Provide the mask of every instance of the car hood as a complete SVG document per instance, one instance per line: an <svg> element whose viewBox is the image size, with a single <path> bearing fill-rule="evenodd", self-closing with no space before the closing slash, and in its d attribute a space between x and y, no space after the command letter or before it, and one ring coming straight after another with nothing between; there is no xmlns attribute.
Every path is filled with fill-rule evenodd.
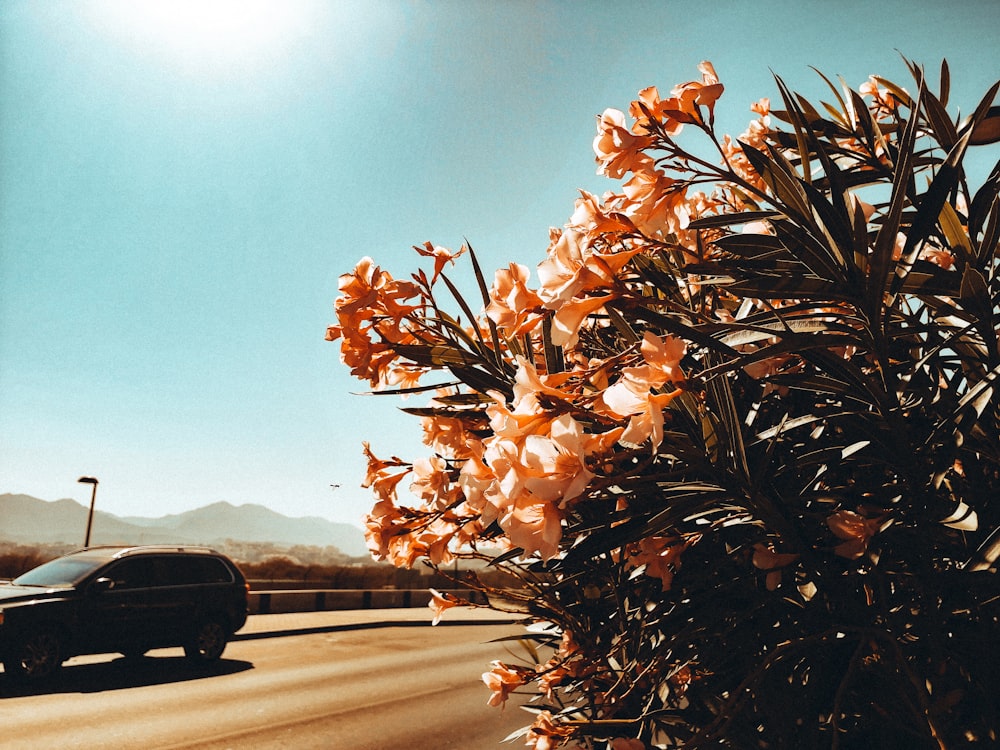
<svg viewBox="0 0 1000 750"><path fill-rule="evenodd" d="M59 598L72 591L69 589L57 588L48 588L36 586L20 586L12 584L2 584L0 587L0 604L43 598Z"/></svg>

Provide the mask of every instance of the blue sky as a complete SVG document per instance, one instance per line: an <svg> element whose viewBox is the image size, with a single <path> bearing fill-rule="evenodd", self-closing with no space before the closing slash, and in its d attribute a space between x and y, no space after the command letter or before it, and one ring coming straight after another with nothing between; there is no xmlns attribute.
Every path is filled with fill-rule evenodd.
<svg viewBox="0 0 1000 750"><path fill-rule="evenodd" d="M543 257L550 227L566 222L579 187L600 193L616 185L596 176L591 145L596 115L609 106L624 109L641 88L696 79L698 61L711 59L727 89L716 111L723 130L737 135L747 126L751 101L775 94L772 71L808 96L828 96L810 65L856 86L876 72L911 87L900 53L936 71L945 56L953 72L952 103L968 113L1000 73L1000 2L755 2L409 2L289 0L163 0L4 0L0 8L0 491L89 501L80 474L99 477L98 507L118 514L160 516L215 502L261 503L286 514L357 523L372 501L363 488L362 439L379 455L420 456L419 423L398 413L399 401L353 395L365 389L340 365L338 346L324 341L340 276L366 254L400 277L419 263L410 246L427 241L456 248L468 237L488 272L513 260L534 267ZM468 281L467 266L450 273Z"/></svg>

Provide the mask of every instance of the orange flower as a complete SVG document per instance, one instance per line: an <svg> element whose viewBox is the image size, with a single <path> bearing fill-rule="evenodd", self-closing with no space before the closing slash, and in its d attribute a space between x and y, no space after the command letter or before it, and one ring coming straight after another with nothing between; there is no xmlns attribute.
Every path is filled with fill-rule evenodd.
<svg viewBox="0 0 1000 750"><path fill-rule="evenodd" d="M834 535L846 541L834 548L835 554L850 559L860 558L867 550L870 539L883 528L884 516L879 518L866 518L850 510L840 510L828 517L827 524Z"/></svg>
<svg viewBox="0 0 1000 750"><path fill-rule="evenodd" d="M570 736L573 732L572 728L558 724L548 710L543 710L538 713L535 721L529 729L525 743L532 750L553 750L561 745L564 739Z"/></svg>
<svg viewBox="0 0 1000 750"><path fill-rule="evenodd" d="M647 537L630 546L629 563L634 569L645 565L645 575L660 579L662 591L670 590L675 572L681 566L681 555L689 547L699 541L701 535L695 535L687 538L671 537Z"/></svg>
<svg viewBox="0 0 1000 750"><path fill-rule="evenodd" d="M421 246L414 246L413 249L422 256L434 258L434 272L431 284L435 283L446 263L450 262L454 265L456 259L468 250L468 246L464 245L456 252L444 247L432 245L431 241L427 241Z"/></svg>
<svg viewBox="0 0 1000 750"><path fill-rule="evenodd" d="M610 741L609 750L646 750L646 746L645 743L638 739L632 738L616 738Z"/></svg>
<svg viewBox="0 0 1000 750"><path fill-rule="evenodd" d="M432 588L429 589L431 596L431 600L428 605L434 614L432 625L437 625L440 621L442 614L447 610L460 604L460 600L453 595L448 593L442 594Z"/></svg>
<svg viewBox="0 0 1000 750"><path fill-rule="evenodd" d="M689 82L677 85L671 92L673 98L671 102L677 109L673 112L668 104L664 103L664 111L679 118L685 115L698 123L704 123L699 107L704 106L708 108L709 114L709 124L714 120L714 105L723 92L724 88L720 82L712 64L707 61L703 61L698 65L698 69L702 74L702 80Z"/></svg>
<svg viewBox="0 0 1000 750"><path fill-rule="evenodd" d="M364 441L363 448L368 464L366 476L362 483L362 487L371 487L377 496L386 501L391 502L395 497L395 487L409 472L408 465L395 457L387 461L381 460L374 456L368 443ZM390 469L405 467L403 471L395 473L390 473Z"/></svg>
<svg viewBox="0 0 1000 750"><path fill-rule="evenodd" d="M663 429L664 420L663 411L675 397L682 393L681 389L676 389L668 393L656 394L650 393L645 401L643 410L630 418L628 428L621 434L621 442L636 445L640 445L648 439L650 441L651 451L655 452L662 442L664 434Z"/></svg>
<svg viewBox="0 0 1000 750"><path fill-rule="evenodd" d="M414 382L423 371L416 367L393 368L391 364L398 359L391 346L394 343L409 343L413 338L403 323L422 306L423 300L411 304L404 301L421 296L421 289L411 282L397 281L366 257L360 260L352 273L342 275L339 281L340 295L334 303L338 324L327 329L326 339L333 341L342 338L341 359L356 377L368 380L373 388L383 387L393 379L398 383Z"/></svg>
<svg viewBox="0 0 1000 750"><path fill-rule="evenodd" d="M936 265L945 270L950 270L954 265L956 260L954 254L949 250L943 247L930 243L925 243L920 252L920 258Z"/></svg>
<svg viewBox="0 0 1000 750"><path fill-rule="evenodd" d="M409 491L427 504L442 500L449 501L448 495L451 488L447 464L439 456L419 458L413 462L412 471L414 478L409 487Z"/></svg>
<svg viewBox="0 0 1000 750"><path fill-rule="evenodd" d="M690 221L690 207L685 199L686 183L677 181L668 177L659 170L652 167L637 170L632 178L622 186L626 201L623 207L624 212L640 230L650 237L659 234L675 234L686 228Z"/></svg>
<svg viewBox="0 0 1000 750"><path fill-rule="evenodd" d="M752 564L758 569L767 571L766 580L766 588L771 591L775 590L780 582L782 574L781 569L793 563L799 559L800 555L796 553L776 553L771 546L761 543L755 543Z"/></svg>
<svg viewBox="0 0 1000 750"><path fill-rule="evenodd" d="M581 189L581 197L576 200L574 205L575 209L566 226L584 233L589 240L606 233L625 233L634 231L635 227L620 214L606 208L596 196Z"/></svg>
<svg viewBox="0 0 1000 750"><path fill-rule="evenodd" d="M585 235L569 227L564 231L555 231L546 259L537 267L541 284L538 293L547 309L554 311L553 344L570 348L575 343L578 331L586 318L605 304L612 296L587 296L587 292L602 291L616 285L618 274L640 248L618 249L613 252L597 252L590 245Z"/></svg>
<svg viewBox="0 0 1000 750"><path fill-rule="evenodd" d="M556 230L547 252L547 258L538 265L537 270L540 281L538 293L542 300L551 308L555 305L567 302L579 292L600 284L601 280L586 265L589 257L593 252L585 235L573 229L562 231Z"/></svg>
<svg viewBox="0 0 1000 750"><path fill-rule="evenodd" d="M554 346L571 347L576 343L580 329L587 317L603 308L607 302L614 299L615 295L610 294L602 296L575 298L561 305L552 320L551 339Z"/></svg>
<svg viewBox="0 0 1000 750"><path fill-rule="evenodd" d="M899 103L895 97L889 93L887 89L878 85L878 81L874 76L870 76L868 80L860 85L858 91L863 96L872 96L872 101L869 107L873 115L876 119L890 116L896 111Z"/></svg>
<svg viewBox="0 0 1000 750"><path fill-rule="evenodd" d="M500 661L495 660L491 662L492 670L482 674L483 681L492 693L486 704L495 707L504 706L511 692L524 685L526 681L526 677L521 670L509 667Z"/></svg>
<svg viewBox="0 0 1000 750"><path fill-rule="evenodd" d="M522 492L519 496L510 512L500 518L500 524L512 544L523 549L525 555L532 555L536 553L544 560L552 559L558 554L560 541L562 536L561 514L554 504L539 499L528 492Z"/></svg>
<svg viewBox="0 0 1000 750"><path fill-rule="evenodd" d="M481 448L481 443L468 429L464 420L458 417L451 417L440 415L429 415L421 418L424 444L434 449L437 454L455 459L461 459L469 457L473 452ZM438 402L431 400L427 406L431 407L438 406Z"/></svg>
<svg viewBox="0 0 1000 750"><path fill-rule="evenodd" d="M494 284L490 291L491 300L486 310L487 315L501 328L507 330L510 335L520 335L534 328L542 318L542 301L537 293L527 288L526 283L529 277L529 268L520 264L512 263L507 268L495 271Z"/></svg>
<svg viewBox="0 0 1000 750"><path fill-rule="evenodd" d="M598 173L616 179L623 177L626 173L652 161L651 157L642 152L653 142L649 136L635 135L625 126L625 114L618 109L607 108L598 119L598 133L593 142L593 148L599 164Z"/></svg>
<svg viewBox="0 0 1000 750"><path fill-rule="evenodd" d="M675 108L674 100L661 100L658 90L654 85L640 91L637 99L631 103L629 113L636 120L633 131L639 134L650 132L650 126L654 121L662 126L665 133L671 137L677 136L681 131L687 119L679 120L668 115L665 109L666 107Z"/></svg>
<svg viewBox="0 0 1000 750"><path fill-rule="evenodd" d="M637 445L652 437L652 450L657 448L662 441L663 410L680 392L677 388L668 393L653 393L668 382L683 381L684 376L679 366L680 359L684 356L686 345L684 341L672 336L662 339L647 331L640 348L643 356L644 364L623 369L621 378L605 390L595 405L596 410L619 418L632 417L628 428L622 436L624 442Z"/></svg>
<svg viewBox="0 0 1000 750"><path fill-rule="evenodd" d="M557 373L541 376L534 365L523 357L518 356L516 360L518 365L513 390L515 404L519 403L522 398L534 398L539 394L543 394L551 399L558 401L572 400L571 394L559 389L571 373ZM531 407L537 411L536 406Z"/></svg>
<svg viewBox="0 0 1000 750"><path fill-rule="evenodd" d="M764 117L769 116L770 110L770 99L765 97L760 99L751 105L750 110Z"/></svg>
<svg viewBox="0 0 1000 750"><path fill-rule="evenodd" d="M458 477L457 484L461 487L465 500L466 505L475 512L480 514L481 520L486 526L496 520L501 502L497 498L499 490L497 477L489 466L474 453L463 464Z"/></svg>

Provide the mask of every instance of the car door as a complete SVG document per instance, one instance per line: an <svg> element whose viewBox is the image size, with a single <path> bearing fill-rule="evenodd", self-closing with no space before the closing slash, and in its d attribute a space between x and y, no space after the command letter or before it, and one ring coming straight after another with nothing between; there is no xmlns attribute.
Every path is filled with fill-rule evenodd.
<svg viewBox="0 0 1000 750"><path fill-rule="evenodd" d="M156 583L152 597L152 605L157 611L157 624L169 645L181 645L205 617L224 615L228 626L231 607L229 603L234 579L230 571L221 560L211 556L178 554L153 557Z"/></svg>
<svg viewBox="0 0 1000 750"><path fill-rule="evenodd" d="M143 557L135 557L116 561L97 573L87 586L81 605L77 631L80 636L80 652L101 653L127 650L132 647L146 643L152 624L152 613L149 606L151 585L153 581L153 570L150 559Z"/></svg>
<svg viewBox="0 0 1000 750"><path fill-rule="evenodd" d="M196 560L190 556L181 554L158 556L153 559L156 582L151 604L156 609L157 632L163 645L182 645L189 635L194 626L197 592L200 582L197 572Z"/></svg>

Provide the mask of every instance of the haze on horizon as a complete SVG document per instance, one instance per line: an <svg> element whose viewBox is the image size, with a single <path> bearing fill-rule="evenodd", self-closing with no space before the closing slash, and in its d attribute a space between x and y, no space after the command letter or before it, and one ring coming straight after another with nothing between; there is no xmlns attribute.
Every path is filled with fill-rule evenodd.
<svg viewBox="0 0 1000 750"><path fill-rule="evenodd" d="M90 487L75 482L82 474L99 477L98 508L123 516L163 516L219 502L262 504L292 517L317 516L354 525L371 506L360 442L368 439L377 455L424 456L418 422L399 413L397 400L353 395L364 390L339 362L338 346L324 341L340 276L366 254L399 277L417 268L416 244L474 245L487 273L514 260L533 268L543 257L550 227L565 223L581 187L599 194L615 185L596 176L591 146L595 116L608 107L625 109L640 89L693 79L700 60L711 60L727 89L716 111L724 130L738 135L751 117L749 103L775 93L772 71L803 92L825 97L825 87L809 66L856 86L875 72L910 85L900 54L926 65L933 79L943 57L953 71L952 102L968 112L1000 72L1000 3L980 0L948 6L923 0L818 4L768 0L754 4L650 2L339 0L83 0L58 4L7 0L0 5L0 361L0 491L89 502ZM469 268L448 270L458 283L469 284Z"/></svg>

